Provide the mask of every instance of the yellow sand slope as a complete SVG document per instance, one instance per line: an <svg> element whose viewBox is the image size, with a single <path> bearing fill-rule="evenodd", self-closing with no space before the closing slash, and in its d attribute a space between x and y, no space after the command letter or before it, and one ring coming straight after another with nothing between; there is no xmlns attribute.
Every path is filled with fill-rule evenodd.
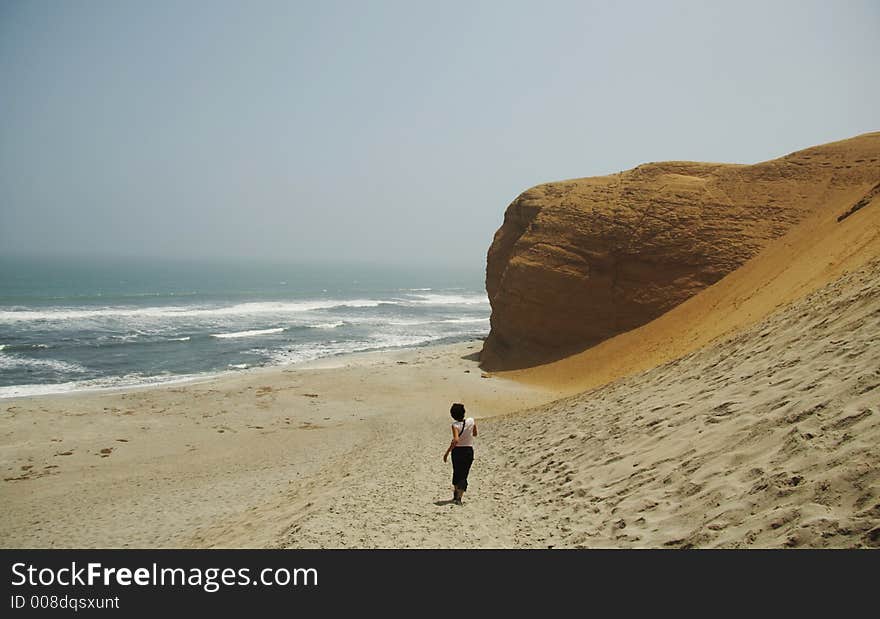
<svg viewBox="0 0 880 619"><path fill-rule="evenodd" d="M751 165L676 162L650 163L614 175L548 183L525 191L510 206L487 254L486 288L492 306L491 329L481 353L481 367L495 371L523 369L570 356L617 335L645 325L730 274L815 212L831 208L846 208L880 181L880 133L875 132L798 151L773 160Z"/></svg>
<svg viewBox="0 0 880 619"><path fill-rule="evenodd" d="M722 336L753 325L773 312L823 286L846 272L855 270L880 254L880 197L874 185L856 187L843 196L823 205L812 215L740 268L707 289L648 324L608 340L580 354L549 364L525 370L506 372L498 375L530 383L553 387L570 394L600 386L621 377L648 369L696 350ZM841 221L837 219L861 202L865 205Z"/></svg>
<svg viewBox="0 0 880 619"><path fill-rule="evenodd" d="M492 436L491 479L503 479L510 490L511 520L529 525L524 545L564 547L835 547L880 547L880 258L822 288L732 338L715 343L682 358L584 394L549 404L526 415L515 415L487 423L481 435Z"/></svg>

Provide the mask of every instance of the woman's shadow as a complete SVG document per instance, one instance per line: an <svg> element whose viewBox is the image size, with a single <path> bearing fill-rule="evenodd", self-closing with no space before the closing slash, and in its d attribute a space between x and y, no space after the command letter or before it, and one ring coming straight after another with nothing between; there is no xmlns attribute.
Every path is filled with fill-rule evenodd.
<svg viewBox="0 0 880 619"><path fill-rule="evenodd" d="M434 505L438 506L442 506L451 504L455 503L453 499L449 499L447 500L442 500L436 501L435 500Z"/></svg>

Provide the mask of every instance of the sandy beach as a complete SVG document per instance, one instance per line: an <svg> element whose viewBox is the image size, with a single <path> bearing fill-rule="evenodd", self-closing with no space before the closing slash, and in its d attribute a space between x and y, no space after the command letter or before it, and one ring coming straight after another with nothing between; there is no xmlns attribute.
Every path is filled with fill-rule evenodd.
<svg viewBox="0 0 880 619"><path fill-rule="evenodd" d="M556 393L502 379L484 378L475 359L481 341L465 344L356 355L282 369L257 369L198 383L124 391L69 394L4 400L0 460L3 468L1 544L5 547L139 547L390 546L444 546L449 507L441 502L450 498L451 467L440 460L449 439L449 404L461 400L478 420L551 401ZM482 545L507 545L510 540L503 532L487 533ZM320 521L321 531L298 535L301 526Z"/></svg>

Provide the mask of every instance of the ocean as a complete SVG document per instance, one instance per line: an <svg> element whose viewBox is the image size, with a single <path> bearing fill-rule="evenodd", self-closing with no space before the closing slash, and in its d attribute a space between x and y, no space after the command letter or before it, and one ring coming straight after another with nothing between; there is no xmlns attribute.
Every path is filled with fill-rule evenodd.
<svg viewBox="0 0 880 619"><path fill-rule="evenodd" d="M351 265L320 266L220 262L23 258L0 258L0 398L173 382L258 367L286 365L349 353L413 347L471 340L488 335L490 310L481 270Z"/></svg>

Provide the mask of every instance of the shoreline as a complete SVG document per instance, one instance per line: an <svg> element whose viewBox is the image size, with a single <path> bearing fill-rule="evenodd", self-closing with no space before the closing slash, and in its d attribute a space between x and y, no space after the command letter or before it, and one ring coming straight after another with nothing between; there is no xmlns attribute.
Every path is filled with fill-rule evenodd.
<svg viewBox="0 0 880 619"><path fill-rule="evenodd" d="M220 370L200 374L160 375L145 379L162 378L167 380L106 386L93 386L75 387L71 389L19 395L3 395L3 389L53 387L74 384L78 381L70 381L62 383L11 385L0 388L0 406L14 400L49 397L75 396L79 394L96 393L116 393L176 386L186 384L195 384L242 376L248 373L264 371L279 371L292 368L297 369L331 369L345 366L351 363L350 359L366 355L381 355L394 352L470 344L475 342L481 345L485 337L450 343L427 343L419 345L339 353L304 361L267 365L258 365L245 368ZM106 377L86 380L81 382L108 380L122 377Z"/></svg>

